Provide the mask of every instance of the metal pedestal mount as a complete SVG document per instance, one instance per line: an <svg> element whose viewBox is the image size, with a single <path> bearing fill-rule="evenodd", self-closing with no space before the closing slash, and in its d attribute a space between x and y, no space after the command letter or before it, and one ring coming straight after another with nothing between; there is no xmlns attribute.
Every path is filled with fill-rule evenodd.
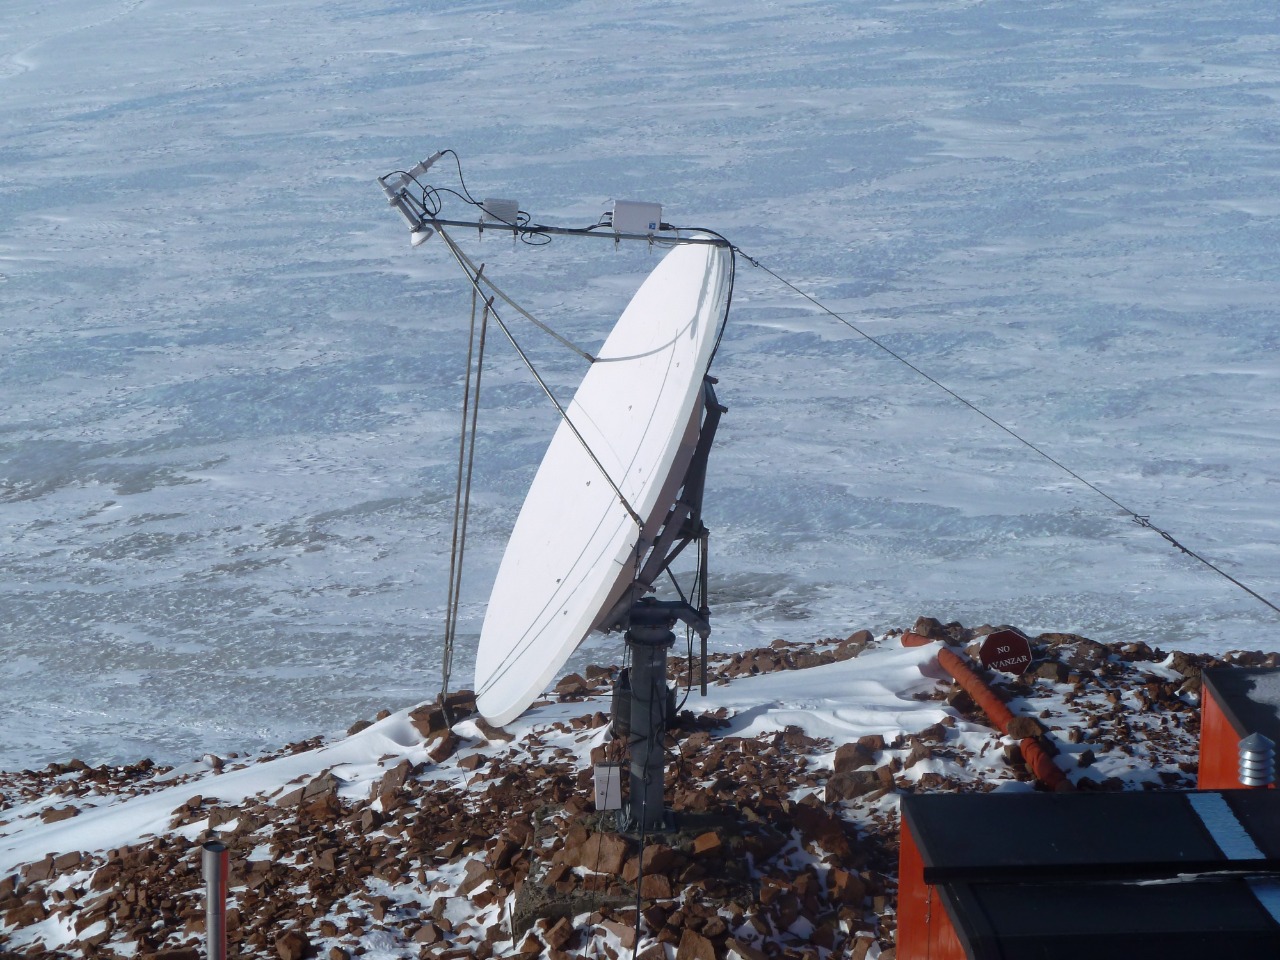
<svg viewBox="0 0 1280 960"><path fill-rule="evenodd" d="M675 640L672 628L679 619L689 622L701 631L706 629L705 617L686 603L645 598L633 604L625 641L631 657L630 680L630 722L629 737L630 759L629 797L617 816L618 830L624 833L642 833L674 829L674 817L664 804L665 736L669 721L670 701L667 683L667 655Z"/></svg>
<svg viewBox="0 0 1280 960"><path fill-rule="evenodd" d="M660 831L670 826L664 803L664 741L667 723L668 689L666 679L667 653L675 641L669 615L661 611L653 611L662 616L651 623L637 622L635 617L624 638L631 656L630 764L629 797L620 814L623 831Z"/></svg>

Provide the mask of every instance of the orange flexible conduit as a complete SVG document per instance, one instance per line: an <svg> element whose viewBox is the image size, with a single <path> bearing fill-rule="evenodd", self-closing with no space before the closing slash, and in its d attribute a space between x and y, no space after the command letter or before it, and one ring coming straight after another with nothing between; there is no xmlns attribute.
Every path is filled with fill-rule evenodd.
<svg viewBox="0 0 1280 960"><path fill-rule="evenodd" d="M956 681L984 712L1001 733L1006 734L1013 715L1007 706L978 673L973 670L965 660L949 649L943 648L938 652L938 662ZM1041 783L1054 792L1066 792L1074 790L1074 786L1063 771L1057 766L1037 738L1025 738L1020 741L1020 748L1026 765Z"/></svg>

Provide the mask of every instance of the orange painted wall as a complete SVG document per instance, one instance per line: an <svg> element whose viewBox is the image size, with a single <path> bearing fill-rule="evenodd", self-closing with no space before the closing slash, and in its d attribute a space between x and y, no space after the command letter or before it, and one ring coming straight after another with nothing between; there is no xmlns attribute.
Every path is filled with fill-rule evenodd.
<svg viewBox="0 0 1280 960"><path fill-rule="evenodd" d="M966 960L966 953L955 932L945 907L934 888L923 882L923 861L905 820L901 820L897 936L896 959L901 960Z"/></svg>
<svg viewBox="0 0 1280 960"><path fill-rule="evenodd" d="M1239 789L1239 744L1242 734L1235 729L1206 685L1202 690L1200 749L1197 787L1202 790Z"/></svg>

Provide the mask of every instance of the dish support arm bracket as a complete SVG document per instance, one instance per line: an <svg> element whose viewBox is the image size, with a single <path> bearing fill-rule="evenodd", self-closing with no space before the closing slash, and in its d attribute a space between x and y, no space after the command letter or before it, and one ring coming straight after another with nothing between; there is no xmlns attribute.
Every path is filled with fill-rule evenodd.
<svg viewBox="0 0 1280 960"><path fill-rule="evenodd" d="M710 631L707 599L707 543L709 532L703 523L702 514L708 460L720 419L727 409L718 402L714 389L715 378L706 376L703 385L703 417L698 438L675 502L668 511L660 530L648 550L631 585L598 626L603 631L627 628L634 605L654 589L654 584L691 543L698 542L700 551L700 574L696 592L700 602L697 609L685 604L697 617L680 617L702 636L705 657L705 641Z"/></svg>

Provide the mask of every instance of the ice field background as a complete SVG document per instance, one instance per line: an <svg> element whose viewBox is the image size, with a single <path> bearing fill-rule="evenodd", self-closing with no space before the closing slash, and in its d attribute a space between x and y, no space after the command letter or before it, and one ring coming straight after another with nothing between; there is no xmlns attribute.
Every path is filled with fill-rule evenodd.
<svg viewBox="0 0 1280 960"><path fill-rule="evenodd" d="M440 243L414 248L373 178L451 147L474 195L513 197L540 222L583 227L616 198L660 201L670 222L709 227L1272 601L1280 595L1280 357L1280 121L1280 13L1264 0L991 2L440 2L7 0L0 28L0 768L249 751L324 732L436 694L469 294ZM843 326L741 259L731 321L713 370L727 406L709 476L714 649L909 626L919 614L1188 649L1275 648L1279 615L1195 562ZM507 533L557 417L507 345L490 340L461 632L473 642ZM561 239L541 248L462 233L457 237L505 290L578 343L597 345L659 254L640 245ZM582 362L520 321L512 327L562 397L572 394ZM574 662L616 658L620 644L604 637ZM470 649L460 642L454 686L469 681ZM458 186L444 160L429 179Z"/></svg>

